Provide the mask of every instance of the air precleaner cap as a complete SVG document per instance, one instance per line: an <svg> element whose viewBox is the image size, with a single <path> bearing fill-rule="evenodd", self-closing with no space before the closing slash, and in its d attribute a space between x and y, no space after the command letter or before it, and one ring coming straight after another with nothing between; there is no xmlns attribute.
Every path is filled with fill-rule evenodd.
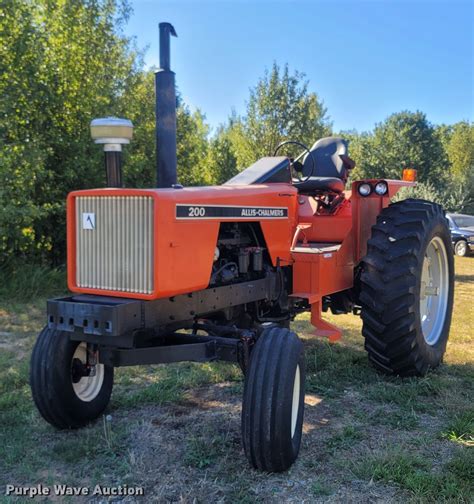
<svg viewBox="0 0 474 504"><path fill-rule="evenodd" d="M131 121L126 119L114 117L108 117L104 118L98 118L91 121L90 127L92 139L98 144L129 144L133 134L133 125Z"/></svg>

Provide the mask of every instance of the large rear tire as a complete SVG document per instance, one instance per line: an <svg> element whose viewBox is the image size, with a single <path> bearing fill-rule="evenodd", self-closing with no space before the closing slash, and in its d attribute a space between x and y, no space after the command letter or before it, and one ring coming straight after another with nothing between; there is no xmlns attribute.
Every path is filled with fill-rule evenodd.
<svg viewBox="0 0 474 504"><path fill-rule="evenodd" d="M30 384L34 401L40 413L47 422L60 429L81 427L96 419L105 409L109 402L113 386L113 368L99 363L95 365L95 374L91 376L83 376L83 367L86 362L87 347L85 343L70 340L69 334L46 327L39 335L33 350L30 367Z"/></svg>
<svg viewBox="0 0 474 504"><path fill-rule="evenodd" d="M360 302L362 306L363 334L365 338L365 345L370 361L381 371L402 376L423 376L431 368L437 367L442 361L448 339L452 313L454 286L454 264L449 226L441 206L427 201L408 199L391 205L382 211L372 229L372 236L368 243L367 254L362 263Z"/></svg>
<svg viewBox="0 0 474 504"><path fill-rule="evenodd" d="M251 466L264 471L279 472L287 470L297 458L301 442L304 408L304 387L305 383L304 346L295 333L283 328L273 327L262 332L251 354L249 368L245 378L242 413L242 436L244 449Z"/></svg>

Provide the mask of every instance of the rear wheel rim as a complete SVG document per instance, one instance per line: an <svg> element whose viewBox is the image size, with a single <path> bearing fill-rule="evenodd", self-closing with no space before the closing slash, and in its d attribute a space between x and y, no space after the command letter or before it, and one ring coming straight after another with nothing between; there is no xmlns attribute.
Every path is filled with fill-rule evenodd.
<svg viewBox="0 0 474 504"><path fill-rule="evenodd" d="M105 369L103 364L97 363L95 366L95 376L83 376L76 382L72 381L73 390L79 399L85 402L90 402L98 396L102 388L104 377ZM73 377L72 365L74 359L78 359L85 365L87 361L87 345L85 342L81 342L77 347L72 358L71 369L71 380Z"/></svg>
<svg viewBox="0 0 474 504"><path fill-rule="evenodd" d="M295 434L298 417L300 401L300 390L301 384L300 369L298 364L295 371L293 390L292 404L291 421L291 438L293 438Z"/></svg>
<svg viewBox="0 0 474 504"><path fill-rule="evenodd" d="M441 336L446 318L449 290L449 274L447 250L443 241L439 236L435 236L430 242L426 248L423 262L420 289L420 312L421 326L424 339L428 345L433 346L437 344Z"/></svg>

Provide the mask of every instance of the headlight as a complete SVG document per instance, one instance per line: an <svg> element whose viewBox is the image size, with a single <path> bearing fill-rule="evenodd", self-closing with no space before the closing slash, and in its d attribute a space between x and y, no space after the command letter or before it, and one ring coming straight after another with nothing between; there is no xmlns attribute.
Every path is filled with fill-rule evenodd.
<svg viewBox="0 0 474 504"><path fill-rule="evenodd" d="M388 186L386 182L379 182L375 185L375 189L374 189L376 194L381 196L385 195L388 191Z"/></svg>
<svg viewBox="0 0 474 504"><path fill-rule="evenodd" d="M370 184L366 183L363 183L358 186L358 191L361 196L365 197L370 195L372 191L372 188Z"/></svg>

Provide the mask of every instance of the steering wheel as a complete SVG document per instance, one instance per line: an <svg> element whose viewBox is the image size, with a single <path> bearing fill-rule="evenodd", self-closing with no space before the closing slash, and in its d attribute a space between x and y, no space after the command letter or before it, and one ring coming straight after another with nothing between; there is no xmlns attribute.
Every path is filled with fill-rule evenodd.
<svg viewBox="0 0 474 504"><path fill-rule="evenodd" d="M305 182L309 180L313 175L315 171L316 167L315 160L313 154L306 145L300 142L291 140L286 141L282 142L278 145L274 151L273 156L275 156L283 146L291 144L296 145L304 149L304 152L291 162L290 163L290 168L291 166L298 175L294 178L298 178L300 182ZM312 164L312 168L310 174L303 178L299 176L303 169L303 165L297 161L300 159L305 151L310 156ZM295 168L295 163L298 163L301 167L301 169Z"/></svg>

